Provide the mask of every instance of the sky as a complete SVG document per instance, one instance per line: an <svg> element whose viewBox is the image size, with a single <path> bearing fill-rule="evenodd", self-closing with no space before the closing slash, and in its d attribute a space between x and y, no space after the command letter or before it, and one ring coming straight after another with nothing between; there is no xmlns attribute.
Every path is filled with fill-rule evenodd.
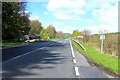
<svg viewBox="0 0 120 80"><path fill-rule="evenodd" d="M99 33L100 30L106 30L108 32L118 32L118 4L119 0L29 0L26 7L26 12L30 12L31 13L29 19L32 20L39 20L42 24L42 25L45 29L48 25L52 24L55 27L57 31L61 31L65 33L72 33L74 29L75 31L76 29L80 31L81 31L85 29L90 30L92 34Z"/></svg>

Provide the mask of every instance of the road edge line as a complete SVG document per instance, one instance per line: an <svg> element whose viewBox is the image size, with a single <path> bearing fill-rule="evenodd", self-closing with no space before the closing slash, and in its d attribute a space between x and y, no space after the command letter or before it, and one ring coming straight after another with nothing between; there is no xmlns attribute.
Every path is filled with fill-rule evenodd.
<svg viewBox="0 0 120 80"><path fill-rule="evenodd" d="M76 59L73 59L73 63L76 64L77 63Z"/></svg>
<svg viewBox="0 0 120 80"><path fill-rule="evenodd" d="M73 67L75 68L75 72L76 76L80 77L78 76L80 76L78 67Z"/></svg>
<svg viewBox="0 0 120 80"><path fill-rule="evenodd" d="M75 56L72 45L71 40L70 41L70 45L72 53L73 58L75 58Z"/></svg>

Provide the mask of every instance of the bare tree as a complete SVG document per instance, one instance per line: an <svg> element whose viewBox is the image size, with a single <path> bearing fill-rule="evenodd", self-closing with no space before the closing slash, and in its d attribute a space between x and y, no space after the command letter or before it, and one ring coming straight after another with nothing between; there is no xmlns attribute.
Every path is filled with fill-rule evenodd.
<svg viewBox="0 0 120 80"><path fill-rule="evenodd" d="M88 42L90 38L91 32L90 30L86 29L85 28L82 32L84 37L83 40L84 42Z"/></svg>

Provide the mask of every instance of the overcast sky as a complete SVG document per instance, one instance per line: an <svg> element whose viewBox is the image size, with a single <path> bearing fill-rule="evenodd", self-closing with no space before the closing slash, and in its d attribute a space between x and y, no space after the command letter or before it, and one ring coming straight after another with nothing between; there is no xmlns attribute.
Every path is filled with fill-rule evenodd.
<svg viewBox="0 0 120 80"><path fill-rule="evenodd" d="M118 1L120 0L45 0L35 0L39 2L28 2L27 5L27 11L31 12L30 17L31 20L39 20L42 24L45 29L49 24L53 24L53 26L58 30L56 31L61 31L67 33L72 33L73 30L78 29L80 31L84 29L88 29L91 30L92 33L98 33L99 30L102 29L108 30L110 32L117 32L118 30ZM31 1L35 1L33 0L28 0Z"/></svg>

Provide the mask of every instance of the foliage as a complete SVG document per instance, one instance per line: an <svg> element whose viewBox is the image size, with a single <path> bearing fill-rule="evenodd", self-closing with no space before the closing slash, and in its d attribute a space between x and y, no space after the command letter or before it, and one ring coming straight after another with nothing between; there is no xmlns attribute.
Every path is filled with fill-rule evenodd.
<svg viewBox="0 0 120 80"><path fill-rule="evenodd" d="M64 34L64 38L68 38L72 36L71 35L70 33L62 33Z"/></svg>
<svg viewBox="0 0 120 80"><path fill-rule="evenodd" d="M64 38L64 34L60 31L56 33L56 38Z"/></svg>
<svg viewBox="0 0 120 80"><path fill-rule="evenodd" d="M87 29L85 29L82 31L83 37L83 42L88 42L90 38L91 31Z"/></svg>
<svg viewBox="0 0 120 80"><path fill-rule="evenodd" d="M29 25L28 14L23 14L23 13L25 9L25 4L27 3L19 2L3 2L2 5L2 39L5 41L15 41L13 40L18 39L24 34L28 34L29 30Z"/></svg>
<svg viewBox="0 0 120 80"><path fill-rule="evenodd" d="M37 20L34 20L30 21L30 30L29 34L32 38L33 36L34 38L35 34L39 34L43 28L41 23Z"/></svg>
<svg viewBox="0 0 120 80"><path fill-rule="evenodd" d="M112 56L117 57L118 57L119 52L118 51L118 47L120 44L118 41L118 33L114 34L116 33L110 33L108 34L109 33L105 34L104 33L105 37L103 48L103 52ZM93 34L95 35L91 35L88 42L85 43L97 50L100 51L101 45L100 34Z"/></svg>
<svg viewBox="0 0 120 80"><path fill-rule="evenodd" d="M40 33L41 37L46 40L50 37L50 34L45 30L47 29L42 29Z"/></svg>
<svg viewBox="0 0 120 80"><path fill-rule="evenodd" d="M49 34L50 36L48 37L52 38L55 38L56 34L56 29L51 25L49 25L46 29L46 30Z"/></svg>
<svg viewBox="0 0 120 80"><path fill-rule="evenodd" d="M80 32L78 30L74 30L72 34L72 37L76 37L76 39L78 35L79 37Z"/></svg>
<svg viewBox="0 0 120 80"><path fill-rule="evenodd" d="M28 18L28 16L22 16L21 21L20 19L21 23L20 25L21 25L19 30L22 37L23 34L24 35L28 35L30 30L29 23L30 22Z"/></svg>

